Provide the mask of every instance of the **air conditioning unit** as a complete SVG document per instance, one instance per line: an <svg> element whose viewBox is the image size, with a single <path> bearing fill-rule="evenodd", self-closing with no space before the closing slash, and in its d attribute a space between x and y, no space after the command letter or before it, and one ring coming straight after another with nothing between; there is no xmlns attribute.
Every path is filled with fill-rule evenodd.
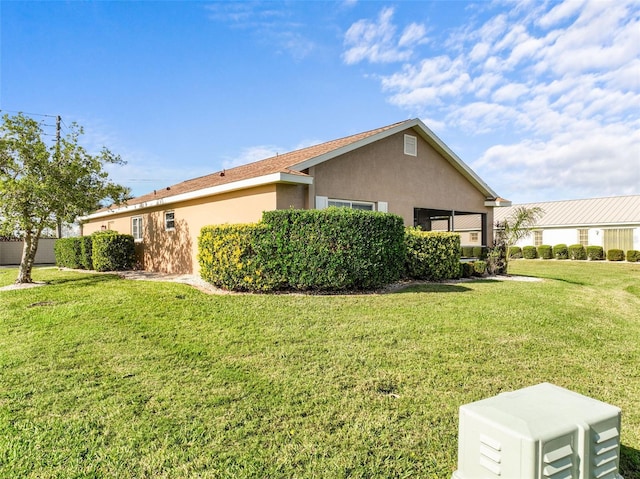
<svg viewBox="0 0 640 479"><path fill-rule="evenodd" d="M452 479L623 479L619 472L621 410L616 407L548 383L540 384L461 406L459 413L459 435L458 470L453 473Z"/></svg>

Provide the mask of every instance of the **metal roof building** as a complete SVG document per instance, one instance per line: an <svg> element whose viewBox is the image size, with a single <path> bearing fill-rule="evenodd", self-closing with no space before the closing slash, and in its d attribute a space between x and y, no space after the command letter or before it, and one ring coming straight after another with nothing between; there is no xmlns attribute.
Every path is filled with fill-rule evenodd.
<svg viewBox="0 0 640 479"><path fill-rule="evenodd" d="M495 209L494 218L496 222L501 222L508 218L517 207L539 207L543 211L532 234L520 243L521 246L535 244L577 244L603 246L605 250L612 248L640 250L640 195L623 196L521 204Z"/></svg>

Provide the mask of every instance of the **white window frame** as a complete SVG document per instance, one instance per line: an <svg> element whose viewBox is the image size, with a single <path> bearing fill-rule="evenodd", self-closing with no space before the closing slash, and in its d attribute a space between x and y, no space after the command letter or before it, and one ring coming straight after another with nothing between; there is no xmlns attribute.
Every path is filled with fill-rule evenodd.
<svg viewBox="0 0 640 479"><path fill-rule="evenodd" d="M143 216L135 216L131 218L131 233L135 241L141 241L143 238Z"/></svg>
<svg viewBox="0 0 640 479"><path fill-rule="evenodd" d="M404 154L410 156L417 156L417 137L412 135L404 134Z"/></svg>
<svg viewBox="0 0 640 479"><path fill-rule="evenodd" d="M171 231L175 230L175 212L174 210L164 211L164 217L165 231ZM171 218L169 220L169 216L170 214Z"/></svg>
<svg viewBox="0 0 640 479"><path fill-rule="evenodd" d="M328 201L328 206L340 207L344 207L353 209L357 209L367 211L376 211L375 203L371 202L361 201L353 201L349 200L337 199L330 198Z"/></svg>

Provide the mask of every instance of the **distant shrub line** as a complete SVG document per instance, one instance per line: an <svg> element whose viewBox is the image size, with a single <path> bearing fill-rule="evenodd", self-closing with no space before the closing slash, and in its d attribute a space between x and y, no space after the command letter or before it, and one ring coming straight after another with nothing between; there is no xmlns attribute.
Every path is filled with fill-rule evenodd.
<svg viewBox="0 0 640 479"><path fill-rule="evenodd" d="M522 257L526 259L547 259L568 260L585 260L598 261L606 259L609 261L621 261L636 262L640 261L640 251L636 250L628 250L625 255L625 251L618 249L607 249L606 256L603 247L599 246L584 246L580 244L575 244L568 246L565 244L558 244L553 246L549 245L529 246L522 247L520 256L520 248L516 247L511 247L511 257L514 258Z"/></svg>

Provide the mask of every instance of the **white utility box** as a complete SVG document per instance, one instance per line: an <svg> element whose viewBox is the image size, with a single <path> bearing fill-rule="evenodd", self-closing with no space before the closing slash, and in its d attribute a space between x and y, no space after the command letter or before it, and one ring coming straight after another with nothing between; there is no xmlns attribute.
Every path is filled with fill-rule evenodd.
<svg viewBox="0 0 640 479"><path fill-rule="evenodd" d="M453 473L452 479L622 479L619 471L621 410L616 407L548 383L540 384L461 406L459 416L458 470Z"/></svg>

